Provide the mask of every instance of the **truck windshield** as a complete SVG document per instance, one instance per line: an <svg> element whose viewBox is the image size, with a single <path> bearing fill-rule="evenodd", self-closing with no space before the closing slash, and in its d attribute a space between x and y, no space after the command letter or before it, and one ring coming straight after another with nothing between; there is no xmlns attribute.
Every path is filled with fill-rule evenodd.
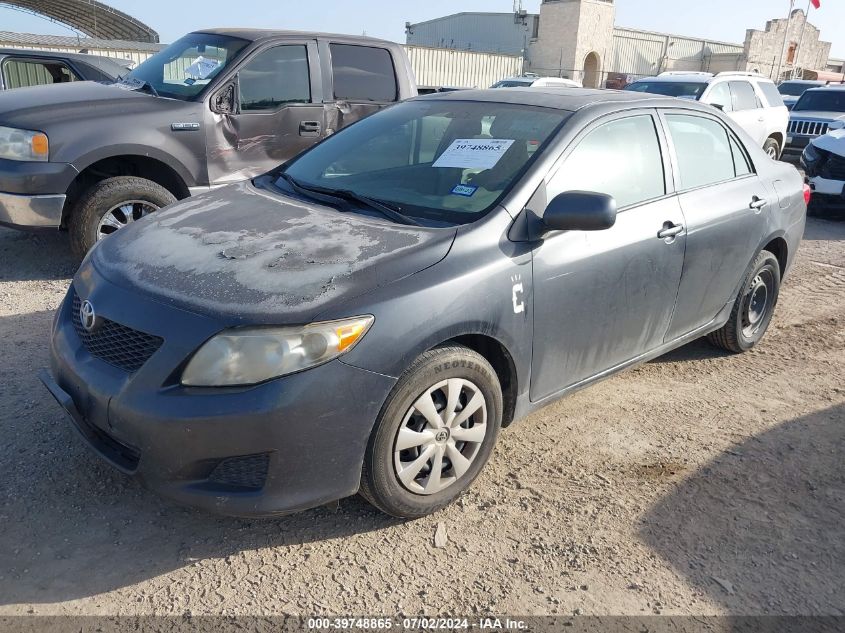
<svg viewBox="0 0 845 633"><path fill-rule="evenodd" d="M626 86L624 90L656 94L667 96L684 98L698 100L707 87L707 83L698 82L666 81L638 81Z"/></svg>
<svg viewBox="0 0 845 633"><path fill-rule="evenodd" d="M484 102L422 100L403 103L377 113L337 133L296 159L276 182L277 187L287 189L292 181L301 190L351 192L388 205L405 215L456 224L471 222L489 212L515 184L567 118L569 112L540 107Z"/></svg>
<svg viewBox="0 0 845 633"><path fill-rule="evenodd" d="M228 66L235 57L250 43L246 40L222 35L200 33L191 33L180 39L145 61L123 78L119 85L132 89L142 89L146 84L152 88L151 92L160 96L184 100L190 100L198 96L213 79Z"/></svg>
<svg viewBox="0 0 845 633"><path fill-rule="evenodd" d="M845 90L811 90L804 93L794 107L792 111L813 111L836 112L845 112Z"/></svg>

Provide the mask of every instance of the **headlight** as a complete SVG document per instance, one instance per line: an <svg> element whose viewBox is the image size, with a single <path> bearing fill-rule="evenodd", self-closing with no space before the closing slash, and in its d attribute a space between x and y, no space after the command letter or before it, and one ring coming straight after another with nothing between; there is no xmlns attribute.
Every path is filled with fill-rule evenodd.
<svg viewBox="0 0 845 633"><path fill-rule="evenodd" d="M366 333L375 319L371 315L341 320L312 324L300 327L255 327L227 330L209 340L197 351L184 370L181 382L187 386L228 386L251 385L310 368L334 359L352 349Z"/></svg>
<svg viewBox="0 0 845 633"><path fill-rule="evenodd" d="M0 158L21 161L33 161L46 162L49 157L49 144L47 135L41 132L15 129L0 126Z"/></svg>
<svg viewBox="0 0 845 633"><path fill-rule="evenodd" d="M810 163L817 161L821 155L819 151L812 144L808 144L802 153L802 157L805 162Z"/></svg>

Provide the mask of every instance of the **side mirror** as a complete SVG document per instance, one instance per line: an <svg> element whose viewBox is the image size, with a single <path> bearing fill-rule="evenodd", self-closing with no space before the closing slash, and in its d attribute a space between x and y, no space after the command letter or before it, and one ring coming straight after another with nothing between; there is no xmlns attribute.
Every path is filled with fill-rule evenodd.
<svg viewBox="0 0 845 633"><path fill-rule="evenodd" d="M548 204L542 219L545 232L570 230L581 231L597 231L611 228L616 223L617 207L615 199L610 195L592 192L576 191L568 191L558 195Z"/></svg>
<svg viewBox="0 0 845 633"><path fill-rule="evenodd" d="M237 76L234 80L228 83L211 97L210 107L212 111L218 114L237 114L239 109L238 79Z"/></svg>

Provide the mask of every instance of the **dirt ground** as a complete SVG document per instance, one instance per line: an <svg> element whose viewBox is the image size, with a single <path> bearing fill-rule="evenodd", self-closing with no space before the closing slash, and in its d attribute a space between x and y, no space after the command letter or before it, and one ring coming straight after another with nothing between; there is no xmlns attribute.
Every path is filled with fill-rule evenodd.
<svg viewBox="0 0 845 633"><path fill-rule="evenodd" d="M812 219L795 267L784 288L773 325L761 347L743 356L725 355L701 341L554 404L503 432L490 465L460 502L432 517L403 524L380 515L358 499L280 519L249 521L216 517L174 505L100 463L86 448L34 375L46 363L49 323L74 271L65 235L0 233L0 614L439 614L814 614L845 616L845 224ZM446 547L435 548L434 535L440 523L447 532Z"/></svg>

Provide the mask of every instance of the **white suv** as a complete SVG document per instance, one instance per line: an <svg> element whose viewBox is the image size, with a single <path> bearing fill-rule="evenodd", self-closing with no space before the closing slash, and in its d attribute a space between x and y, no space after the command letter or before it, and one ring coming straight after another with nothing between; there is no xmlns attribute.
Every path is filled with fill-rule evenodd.
<svg viewBox="0 0 845 633"><path fill-rule="evenodd" d="M722 110L742 127L766 152L773 159L779 158L784 148L789 117L789 112L775 84L769 79L756 73L742 72L724 72L717 75L703 72L672 72L663 72L657 77L641 79L630 84L624 89L696 100L710 104Z"/></svg>

